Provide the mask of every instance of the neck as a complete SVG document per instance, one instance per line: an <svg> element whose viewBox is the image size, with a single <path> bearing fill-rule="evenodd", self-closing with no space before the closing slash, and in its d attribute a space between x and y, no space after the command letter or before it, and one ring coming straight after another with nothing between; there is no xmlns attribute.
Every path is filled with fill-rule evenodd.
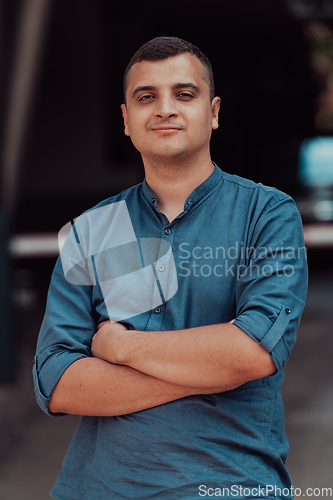
<svg viewBox="0 0 333 500"><path fill-rule="evenodd" d="M205 161L187 162L167 163L160 161L155 163L144 161L145 173L147 184L157 197L157 202L159 210L167 216L170 222L184 210L184 204L187 198L193 190L205 181L213 172L214 166L209 156Z"/></svg>

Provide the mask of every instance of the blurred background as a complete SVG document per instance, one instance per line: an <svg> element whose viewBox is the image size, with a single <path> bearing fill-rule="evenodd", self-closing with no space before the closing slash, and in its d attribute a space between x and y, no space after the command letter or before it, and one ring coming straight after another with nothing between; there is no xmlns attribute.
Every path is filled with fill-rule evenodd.
<svg viewBox="0 0 333 500"><path fill-rule="evenodd" d="M131 56L143 42L161 34L178 36L197 44L211 60L215 75L216 92L221 98L221 123L212 140L212 159L224 170L279 188L295 198L303 219L310 274L309 293L296 345L286 369L283 390L286 413L286 429L291 449L287 464L296 488L318 488L316 498L325 498L320 488L333 486L333 387L332 383L333 319L333 0L207 0L202 4L185 4L172 0L165 3L97 0L3 0L0 5L0 285L0 497L5 500L45 500L60 469L65 452L78 421L76 417L52 419L44 415L35 403L31 375L32 364L38 332L42 320L50 277L58 253L57 232L70 220L100 201L142 180L143 171L139 155L124 135L120 106L122 102L122 75Z"/></svg>

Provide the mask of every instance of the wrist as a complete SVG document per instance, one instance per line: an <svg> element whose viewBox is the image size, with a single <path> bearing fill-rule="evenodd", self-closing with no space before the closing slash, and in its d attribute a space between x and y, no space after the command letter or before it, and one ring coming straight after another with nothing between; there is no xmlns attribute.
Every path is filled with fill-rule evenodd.
<svg viewBox="0 0 333 500"><path fill-rule="evenodd" d="M135 330L128 330L126 331L122 331L119 335L116 350L115 348L115 353L116 358L113 362L116 364L131 366L131 361L133 361L133 355L135 352L137 343L136 342L136 337L138 336L139 332Z"/></svg>

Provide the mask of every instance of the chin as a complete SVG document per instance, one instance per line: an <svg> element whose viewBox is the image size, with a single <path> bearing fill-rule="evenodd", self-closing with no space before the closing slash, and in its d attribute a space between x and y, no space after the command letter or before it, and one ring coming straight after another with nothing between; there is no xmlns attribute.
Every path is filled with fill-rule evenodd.
<svg viewBox="0 0 333 500"><path fill-rule="evenodd" d="M150 152L149 156L157 158L163 160L170 160L177 159L191 155L191 153L188 149L184 148L175 148L173 149L169 148L166 150L155 150Z"/></svg>

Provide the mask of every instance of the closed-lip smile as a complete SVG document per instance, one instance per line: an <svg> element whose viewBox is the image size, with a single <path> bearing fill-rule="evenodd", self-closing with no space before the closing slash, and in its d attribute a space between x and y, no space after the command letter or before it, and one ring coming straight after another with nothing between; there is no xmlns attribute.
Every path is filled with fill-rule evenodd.
<svg viewBox="0 0 333 500"><path fill-rule="evenodd" d="M151 130L159 132L163 132L168 133L178 131L182 129L180 127L166 126L162 126L160 127L155 127L151 129Z"/></svg>

